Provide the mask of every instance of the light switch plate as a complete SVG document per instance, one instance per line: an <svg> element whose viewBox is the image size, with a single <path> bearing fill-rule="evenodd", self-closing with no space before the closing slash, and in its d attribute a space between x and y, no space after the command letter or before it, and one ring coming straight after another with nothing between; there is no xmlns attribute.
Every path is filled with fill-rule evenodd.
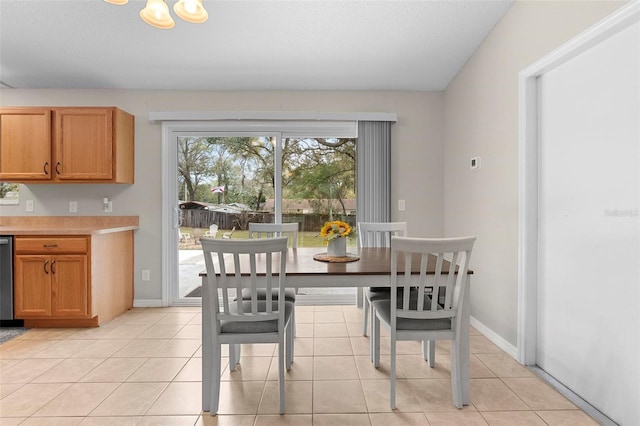
<svg viewBox="0 0 640 426"><path fill-rule="evenodd" d="M69 204L69 212L72 213L77 213L78 205L77 201L70 201Z"/></svg>
<svg viewBox="0 0 640 426"><path fill-rule="evenodd" d="M29 212L34 212L34 201L32 200L26 200L26 211Z"/></svg>
<svg viewBox="0 0 640 426"><path fill-rule="evenodd" d="M405 200L401 199L403 200L398 200L398 211L405 211L406 205Z"/></svg>

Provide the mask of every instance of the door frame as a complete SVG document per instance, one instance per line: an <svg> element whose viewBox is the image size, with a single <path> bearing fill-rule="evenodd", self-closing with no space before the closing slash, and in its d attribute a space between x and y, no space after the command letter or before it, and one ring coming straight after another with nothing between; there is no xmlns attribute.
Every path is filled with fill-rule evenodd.
<svg viewBox="0 0 640 426"><path fill-rule="evenodd" d="M518 166L518 304L517 345L517 361L525 365L535 365L537 344L537 292L538 246L538 130L539 93L538 80L541 76L635 23L640 21L640 2L635 1L623 6L612 14L539 60L519 73L519 107Z"/></svg>

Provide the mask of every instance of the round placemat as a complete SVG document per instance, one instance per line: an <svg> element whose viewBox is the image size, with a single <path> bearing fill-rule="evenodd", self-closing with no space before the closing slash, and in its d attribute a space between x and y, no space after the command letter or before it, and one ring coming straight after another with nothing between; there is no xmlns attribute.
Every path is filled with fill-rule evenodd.
<svg viewBox="0 0 640 426"><path fill-rule="evenodd" d="M314 260L325 262L334 263L344 263L357 261L361 258L355 254L349 253L345 256L330 256L325 252L319 253L313 256Z"/></svg>

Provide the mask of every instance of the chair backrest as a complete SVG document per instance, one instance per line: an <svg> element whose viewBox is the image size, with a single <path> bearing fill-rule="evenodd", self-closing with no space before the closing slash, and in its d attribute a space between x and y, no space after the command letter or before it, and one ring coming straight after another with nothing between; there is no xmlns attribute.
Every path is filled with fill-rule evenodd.
<svg viewBox="0 0 640 426"><path fill-rule="evenodd" d="M284 293L286 277L287 237L258 240L238 239L203 239L202 244L207 274L207 281L210 305L213 316L213 330L219 333L219 321L244 321L248 322L267 321L276 319L284 321ZM235 296L242 294L242 288L249 288L251 298L243 300ZM266 287L266 299L259 300L257 289ZM278 288L278 297L272 297L273 288ZM262 309L258 308L262 303Z"/></svg>
<svg viewBox="0 0 640 426"><path fill-rule="evenodd" d="M360 247L390 247L391 236L398 236L402 237L406 236L407 228L407 222L358 222L358 241Z"/></svg>
<svg viewBox="0 0 640 426"><path fill-rule="evenodd" d="M295 222L293 223L284 223L280 224L268 223L249 223L249 238L269 238L283 236L288 236L290 243L290 247L297 248L299 224Z"/></svg>
<svg viewBox="0 0 640 426"><path fill-rule="evenodd" d="M395 317L419 319L453 319L461 313L463 296L466 290L468 269L472 249L476 238L470 237L437 239L425 238L391 237L391 307L392 327L395 328ZM397 292L392 289L396 287L403 287L402 300L397 300ZM415 273L419 270L419 275Z"/></svg>

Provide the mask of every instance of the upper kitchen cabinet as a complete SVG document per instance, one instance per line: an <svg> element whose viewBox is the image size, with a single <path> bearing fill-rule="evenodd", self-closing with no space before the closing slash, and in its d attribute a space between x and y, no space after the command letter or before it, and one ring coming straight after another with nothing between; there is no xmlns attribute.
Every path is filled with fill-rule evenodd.
<svg viewBox="0 0 640 426"><path fill-rule="evenodd" d="M68 108L0 108L0 181L8 181L30 183L134 183L134 117L118 108L106 107L70 107Z"/></svg>
<svg viewBox="0 0 640 426"><path fill-rule="evenodd" d="M50 180L52 175L52 124L51 117L52 113L50 109L24 108L15 109L5 108L0 108L0 181L15 181Z"/></svg>

